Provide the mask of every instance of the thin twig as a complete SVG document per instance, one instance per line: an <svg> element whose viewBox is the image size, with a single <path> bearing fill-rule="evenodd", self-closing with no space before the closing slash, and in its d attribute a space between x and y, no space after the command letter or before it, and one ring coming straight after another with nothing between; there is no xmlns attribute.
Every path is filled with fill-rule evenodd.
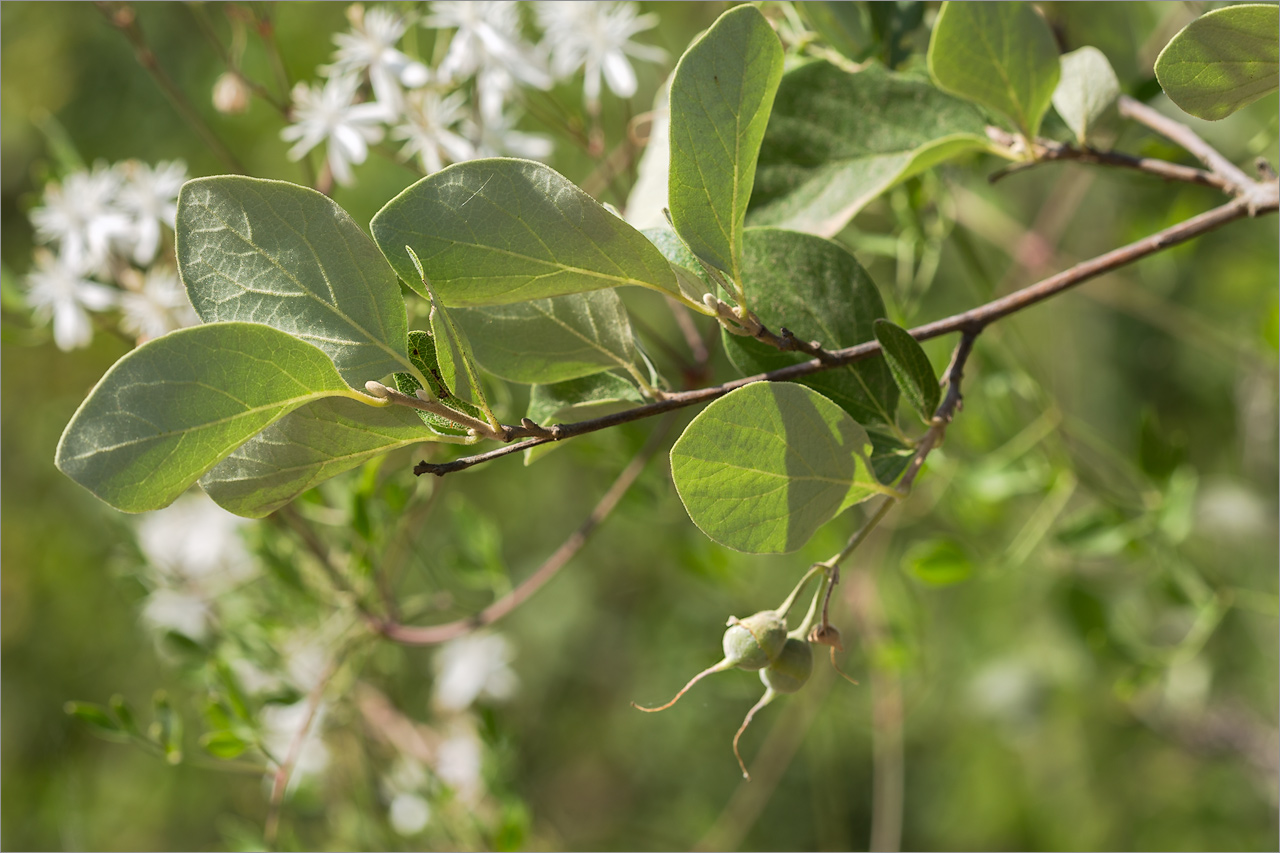
<svg viewBox="0 0 1280 853"><path fill-rule="evenodd" d="M1135 120L1171 140L1203 162L1212 172L1228 182L1236 193L1246 193L1256 182L1186 125L1163 115L1154 109L1131 97L1123 95L1118 99L1118 109L1122 116Z"/></svg>
<svg viewBox="0 0 1280 853"><path fill-rule="evenodd" d="M161 67L136 20L135 10L127 3L110 3L99 0L95 5L111 25L124 34L133 48L138 62L151 76L184 120L193 128L215 155L234 173L244 174L245 170L233 153L225 146L205 121L183 91Z"/></svg>
<svg viewBox="0 0 1280 853"><path fill-rule="evenodd" d="M1239 198L1132 243L1078 264L1062 272L975 308L910 330L912 336L921 341L966 329L979 330L993 322L1050 298L1083 282L1214 230L1238 219L1277 211L1280 206L1280 197L1274 195L1276 184L1267 184L1274 193L1268 204L1251 212L1249 199ZM536 438L444 463L419 462L413 469L415 474L445 475L553 440L570 438L717 399L738 388L757 381L787 381L864 360L879 354L880 346L876 340L832 351L828 360L815 359L772 371L697 390L667 394L662 400L599 418L549 427L557 433L557 438Z"/></svg>
<svg viewBox="0 0 1280 853"><path fill-rule="evenodd" d="M509 593L474 616L439 625L422 627L409 626L390 621L372 623L373 629L389 639L407 645L421 646L438 644L472 632L501 619L528 599L559 572L582 548L595 528L607 518L662 444L673 422L673 418L666 418L650 436L641 450L622 472L585 520L539 568Z"/></svg>
<svg viewBox="0 0 1280 853"><path fill-rule="evenodd" d="M244 74L240 68L239 63L233 56L231 51L224 45L209 19L204 6L200 4L188 4L187 8L195 19L197 25L218 54L230 73L234 74L251 92L265 101L284 117L288 117L289 105L273 96L262 84Z"/></svg>
<svg viewBox="0 0 1280 853"><path fill-rule="evenodd" d="M279 826L280 815L284 796L290 776L301 754L302 747L313 723L325 690L337 669L337 662L335 658L329 662L307 697L308 711L306 718L291 742L287 754L274 775L268 813L264 829L264 839L268 846L274 846Z"/></svg>

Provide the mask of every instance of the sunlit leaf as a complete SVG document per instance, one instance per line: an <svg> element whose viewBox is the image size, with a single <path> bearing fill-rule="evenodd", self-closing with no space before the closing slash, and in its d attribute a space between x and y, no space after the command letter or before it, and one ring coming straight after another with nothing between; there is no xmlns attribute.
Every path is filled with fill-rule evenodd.
<svg viewBox="0 0 1280 853"><path fill-rule="evenodd" d="M1026 137L1035 137L1060 76L1058 52L1050 26L1028 2L981 3L975 2L945 2L935 23L927 57L930 72L940 88L1005 114Z"/></svg>
<svg viewBox="0 0 1280 853"><path fill-rule="evenodd" d="M708 406L693 420L671 450L672 479L691 519L708 537L730 548L751 553L782 553L797 550L822 526L856 498L870 497L879 487L867 469L866 454L870 447L866 433L844 410L813 390L795 384L758 382L739 388Z"/></svg>
<svg viewBox="0 0 1280 853"><path fill-rule="evenodd" d="M783 51L780 41L758 9L746 3L728 10L685 52L674 73L671 90L669 204L673 225L692 251L706 263L739 281L744 220L754 181L757 156L783 68Z"/></svg>
<svg viewBox="0 0 1280 853"><path fill-rule="evenodd" d="M1115 73L1105 55L1095 47L1084 47L1061 56L1061 77L1052 97L1053 106L1082 144L1088 140L1090 131L1120 95L1120 86Z"/></svg>
<svg viewBox="0 0 1280 853"><path fill-rule="evenodd" d="M426 298L427 292L405 247L410 247L421 260L428 279L447 307L504 304L634 284L678 295L675 275L661 254L639 232L551 168L540 163L511 159L483 159L452 165L412 185L389 202L371 221L373 237L401 279Z"/></svg>
<svg viewBox="0 0 1280 853"><path fill-rule="evenodd" d="M262 429L300 406L328 396L355 396L325 354L312 345L267 326L247 323L217 323L180 330L153 340L124 356L108 370L73 416L58 445L55 461L59 469L113 507L131 513L167 506L206 471Z"/></svg>
<svg viewBox="0 0 1280 853"><path fill-rule="evenodd" d="M1277 89L1280 84L1280 8L1273 4L1244 4L1211 10L1192 22L1175 36L1157 57L1155 71L1159 83L1171 100L1187 113L1206 120L1221 119Z"/></svg>

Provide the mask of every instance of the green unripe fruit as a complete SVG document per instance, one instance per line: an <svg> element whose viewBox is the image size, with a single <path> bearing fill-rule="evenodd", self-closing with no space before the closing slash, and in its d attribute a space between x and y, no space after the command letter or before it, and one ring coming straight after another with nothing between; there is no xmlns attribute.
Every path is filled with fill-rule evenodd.
<svg viewBox="0 0 1280 853"><path fill-rule="evenodd" d="M728 622L729 626L723 637L723 648L725 659L734 667L750 671L762 670L778 657L787 642L785 622L778 612L769 610L759 612L741 621L732 616Z"/></svg>
<svg viewBox="0 0 1280 853"><path fill-rule="evenodd" d="M781 652L775 660L759 674L765 686L778 693L787 694L796 692L801 689L810 677L813 667L813 658L810 646L807 642L796 638L788 638Z"/></svg>

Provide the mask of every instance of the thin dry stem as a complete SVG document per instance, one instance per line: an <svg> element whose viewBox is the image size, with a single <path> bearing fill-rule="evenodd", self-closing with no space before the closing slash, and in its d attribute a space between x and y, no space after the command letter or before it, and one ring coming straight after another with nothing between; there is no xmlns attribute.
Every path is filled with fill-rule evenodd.
<svg viewBox="0 0 1280 853"><path fill-rule="evenodd" d="M733 664L727 659L722 659L721 661L697 674L668 702L658 707L646 707L633 702L629 703L636 709L647 713L660 712L671 707L693 686L707 676L719 672L725 671L732 668Z"/></svg>
<svg viewBox="0 0 1280 853"><path fill-rule="evenodd" d="M767 688L765 693L759 701L750 709L733 740L733 750L742 771L744 779L749 782L751 778L744 761L739 750L739 742L741 737L757 712L771 702L778 694L771 688Z"/></svg>

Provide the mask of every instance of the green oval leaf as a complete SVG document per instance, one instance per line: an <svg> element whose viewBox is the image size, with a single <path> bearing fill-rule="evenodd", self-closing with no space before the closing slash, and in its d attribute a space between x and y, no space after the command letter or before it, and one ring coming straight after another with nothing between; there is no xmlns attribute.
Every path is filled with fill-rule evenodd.
<svg viewBox="0 0 1280 853"><path fill-rule="evenodd" d="M622 301L612 289L506 305L451 309L450 315L471 343L476 362L487 371L510 381L528 384L560 382L618 368L634 372L637 355L632 329Z"/></svg>
<svg viewBox="0 0 1280 853"><path fill-rule="evenodd" d="M401 406L374 408L347 398L330 398L312 402L287 414L244 443L200 478L199 485L216 502L231 513L250 518L261 518L282 507L307 490L343 472L397 448L426 441L468 442L460 437L441 436L430 431L416 415L417 410Z"/></svg>
<svg viewBox="0 0 1280 853"><path fill-rule="evenodd" d="M228 730L222 730L206 733L200 737L200 743L202 748L215 757L226 760L234 759L246 751L250 744L233 732Z"/></svg>
<svg viewBox="0 0 1280 853"><path fill-rule="evenodd" d="M1115 73L1105 55L1097 48L1086 46L1061 56L1061 76L1052 98L1054 107L1081 144L1086 143L1090 131L1120 95L1120 85Z"/></svg>
<svg viewBox="0 0 1280 853"><path fill-rule="evenodd" d="M179 193L176 229L176 252L179 271L195 310L206 323L238 321L266 324L317 346L333 360L343 378L354 388L363 389L364 383L410 367L405 354L406 310L397 279L376 246L341 207L319 192L287 182L234 176L219 176L188 181Z"/></svg>
<svg viewBox="0 0 1280 853"><path fill-rule="evenodd" d="M746 231L744 245L744 282L752 294L753 310L775 334L785 327L804 341L816 340L829 350L874 340L873 321L885 314L883 302L868 274L848 251L830 240L804 233L770 228L751 228ZM799 383L814 389L843 408L858 422L877 431L893 433L899 393L887 365L880 359L869 359L802 378ZM745 375L754 375L809 360L810 356L796 352L782 352L754 339L722 332L722 340L730 360Z"/></svg>
<svg viewBox="0 0 1280 853"><path fill-rule="evenodd" d="M119 743L127 742L132 738L103 707L93 703L70 701L64 704L64 712L88 725L95 734L107 740Z"/></svg>
<svg viewBox="0 0 1280 853"><path fill-rule="evenodd" d="M903 558L903 564L914 577L928 585L937 587L948 586L967 580L973 573L973 565L967 552L957 543L948 539L936 539L919 543L913 546Z"/></svg>
<svg viewBox="0 0 1280 853"><path fill-rule="evenodd" d="M944 160L990 146L985 134L986 122L980 111L967 101L942 92L924 79L889 72L874 64L852 75L823 60L792 69L782 78L767 131L762 142L748 222L752 225L774 225L831 237L840 231L864 206L897 183Z"/></svg>
<svg viewBox="0 0 1280 853"><path fill-rule="evenodd" d="M1221 119L1277 89L1280 84L1280 8L1273 4L1244 4L1212 10L1199 17L1177 34L1157 57L1154 70L1159 83L1171 100L1187 113L1206 120Z"/></svg>
<svg viewBox="0 0 1280 853"><path fill-rule="evenodd" d="M925 352L908 331L884 319L876 319L874 323L874 334L881 345L885 360L900 391L925 422L929 423L938 407L941 396L938 379Z"/></svg>
<svg viewBox="0 0 1280 853"><path fill-rule="evenodd" d="M198 477L262 429L294 409L320 398L339 395L355 397L326 355L317 348L271 327L247 323L217 323L179 330L148 342L123 357L107 371L72 418L56 447L56 467L108 504L130 513L163 508L185 491Z"/></svg>
<svg viewBox="0 0 1280 853"><path fill-rule="evenodd" d="M838 406L813 390L791 383L756 382L743 387L712 403L691 422L671 451L672 478L691 519L711 539L730 548L751 553L786 553L802 547L815 531L851 503L849 496L867 497L878 488L865 463L869 442L865 431Z"/></svg>
<svg viewBox="0 0 1280 853"><path fill-rule="evenodd" d="M413 248L443 303L450 306L503 304L634 284L679 295L676 278L667 262L643 235L551 168L539 163L512 159L483 159L452 165L417 182L390 201L371 221L373 237L400 277L424 297L428 295L405 248Z"/></svg>
<svg viewBox="0 0 1280 853"><path fill-rule="evenodd" d="M1060 69L1057 46L1049 26L1030 4L1023 2L982 3L972 2L945 2L937 17L927 55L928 69L941 89L1006 114L1027 138L1036 136L1059 79Z"/></svg>
<svg viewBox="0 0 1280 853"><path fill-rule="evenodd" d="M684 53L673 75L670 97L670 149L669 204L673 226L694 253L706 263L728 274L734 282L741 282L739 263L745 216L754 181L757 157L783 68L783 51L780 41L758 9L746 3L728 10Z"/></svg>

